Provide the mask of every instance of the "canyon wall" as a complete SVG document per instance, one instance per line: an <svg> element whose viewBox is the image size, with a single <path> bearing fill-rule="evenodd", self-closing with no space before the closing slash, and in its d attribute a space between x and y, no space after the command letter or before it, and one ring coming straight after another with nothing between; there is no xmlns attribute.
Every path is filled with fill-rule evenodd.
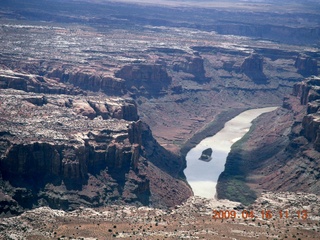
<svg viewBox="0 0 320 240"><path fill-rule="evenodd" d="M320 107L320 77L309 77L302 82L294 85L293 92L290 96L285 97L282 107L271 113L265 114L256 120L250 130L245 137L233 145L231 151L228 156L224 171L219 178L217 188L218 198L224 198L245 203L250 203L263 191L286 191L315 193L319 193L320 187L319 181L320 169L319 127L320 117L319 111Z"/></svg>
<svg viewBox="0 0 320 240"><path fill-rule="evenodd" d="M93 95L87 96L59 94L47 94L30 88L26 91L12 89L12 87L20 89L20 85L11 84L4 89L0 89L0 110L1 114L0 137L0 189L1 215L6 216L20 213L27 209L43 206L68 210L81 206L96 207L114 203L126 203L138 205L148 205L168 207L179 204L193 194L184 179L183 170L185 165L181 158L167 151L156 142L149 127L139 119L136 103L131 99L115 98ZM0 78L4 82L13 82L17 75L8 76ZM23 78L27 84L34 76Z"/></svg>
<svg viewBox="0 0 320 240"><path fill-rule="evenodd" d="M221 34L245 36L259 38L268 39L274 41L280 41L286 43L295 44L300 43L306 44L310 44L315 43L319 39L320 33L319 29L315 27L305 27L298 29L294 27L290 26L282 25L274 25L270 22L269 24L249 23L225 22L221 22L213 26L214 30Z"/></svg>

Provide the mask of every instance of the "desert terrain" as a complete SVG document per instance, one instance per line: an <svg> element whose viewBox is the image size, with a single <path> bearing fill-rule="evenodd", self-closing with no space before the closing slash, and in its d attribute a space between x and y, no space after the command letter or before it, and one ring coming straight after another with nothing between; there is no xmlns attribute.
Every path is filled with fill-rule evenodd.
<svg viewBox="0 0 320 240"><path fill-rule="evenodd" d="M97 0L41 1L3 0L0 7L0 238L7 239L107 239L113 238L142 239L267 239L318 239L320 175L320 132L319 128L320 90L319 68L320 28L319 2L315 0L257 1L177 1L165 0L155 3L149 0L119 1ZM278 106L278 109L255 120L249 132L233 146L227 158L225 169L218 179L217 193L219 200L195 198L183 172L187 164L185 157L188 151L205 137L213 135L223 128L224 123L245 110ZM236 211L239 216L245 208L260 213L269 209L276 213L268 220L257 216L252 219L212 219L214 209ZM295 213L289 218L281 218L275 214L287 210ZM307 219L301 219L304 209L309 213Z"/></svg>

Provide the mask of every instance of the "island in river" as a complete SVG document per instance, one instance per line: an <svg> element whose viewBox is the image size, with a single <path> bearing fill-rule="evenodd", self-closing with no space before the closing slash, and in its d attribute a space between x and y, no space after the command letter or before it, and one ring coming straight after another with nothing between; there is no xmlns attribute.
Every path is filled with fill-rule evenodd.
<svg viewBox="0 0 320 240"><path fill-rule="evenodd" d="M208 148L204 150L203 151L199 159L200 160L207 162L211 161L212 159L211 154L212 156L212 148Z"/></svg>

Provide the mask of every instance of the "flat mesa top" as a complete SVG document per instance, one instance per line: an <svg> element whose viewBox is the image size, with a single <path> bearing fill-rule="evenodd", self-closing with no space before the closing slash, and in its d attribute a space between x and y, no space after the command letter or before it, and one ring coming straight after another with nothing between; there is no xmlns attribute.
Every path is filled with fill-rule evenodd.
<svg viewBox="0 0 320 240"><path fill-rule="evenodd" d="M1 119L0 132L9 134L18 142L26 142L27 139L37 141L42 140L46 142L65 142L74 141L79 143L88 138L87 134L103 131L105 134L110 133L110 138L116 137L120 134L127 134L128 130L128 125L132 122L117 118L103 119L98 116L91 120L82 114L87 112L90 113L90 106L87 102L95 98L90 97L85 97L80 101L77 96L63 95L46 95L45 99L43 94L28 93L17 90L7 89L0 89L0 109ZM65 103L71 100L73 101L73 106L66 108ZM111 104L113 103L107 99L100 99L102 103ZM121 108L121 100L116 103L114 108Z"/></svg>

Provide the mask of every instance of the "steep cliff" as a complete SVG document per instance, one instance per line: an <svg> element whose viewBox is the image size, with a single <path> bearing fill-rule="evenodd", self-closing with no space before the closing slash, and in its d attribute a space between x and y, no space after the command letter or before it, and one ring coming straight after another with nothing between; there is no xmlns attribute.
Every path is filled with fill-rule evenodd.
<svg viewBox="0 0 320 240"><path fill-rule="evenodd" d="M119 71L115 73L115 76L125 80L125 84L128 90L131 90L131 92L140 94L148 96L153 95L157 95L166 90L173 79L168 75L168 74L164 66L157 64L135 64L133 65L127 65L122 67Z"/></svg>
<svg viewBox="0 0 320 240"><path fill-rule="evenodd" d="M180 203L193 193L184 181L182 172L184 167L180 158L167 152L154 139L148 126L139 120L135 103L131 99L110 98L91 96L53 95L43 95L10 89L2 90L0 92L0 110L1 114L0 137L0 183L1 213L7 215L19 213L24 210L40 206L49 206L53 208L73 209L79 206L88 206L95 207L113 203L128 203L142 205L172 206ZM174 186L181 189L176 196ZM165 178L155 178L156 174Z"/></svg>
<svg viewBox="0 0 320 240"><path fill-rule="evenodd" d="M312 75L318 75L318 72L317 59L311 57L305 56L298 56L296 59L295 63L295 67L296 67L299 73L307 77L311 76Z"/></svg>
<svg viewBox="0 0 320 240"><path fill-rule="evenodd" d="M51 78L57 79L62 82L66 83L71 84L85 90L96 91L101 91L107 94L112 95L122 95L126 93L125 85L123 80L115 77L104 72L100 72L92 69L80 69L82 70L75 69L71 69L60 67L50 71L45 71L46 75Z"/></svg>
<svg viewBox="0 0 320 240"><path fill-rule="evenodd" d="M320 78L316 77L311 77L300 83L295 84L292 95L285 98L282 107L271 113L265 114L255 121L249 132L244 138L233 145L225 166L225 170L219 178L217 189L218 197L231 199L248 203L252 202L261 191L288 191L297 192L299 191L318 194L320 190L319 175L320 177L320 158L319 137L320 115L319 111L320 107Z"/></svg>
<svg viewBox="0 0 320 240"><path fill-rule="evenodd" d="M283 25L273 25L274 19L270 19L269 23L256 23L252 22L250 23L245 23L230 21L232 22L218 23L214 28L214 30L221 34L232 35L246 36L266 39L274 41L280 41L284 43L295 44L309 44L314 42L319 38L320 32L317 27L301 27L298 32L296 27Z"/></svg>
<svg viewBox="0 0 320 240"><path fill-rule="evenodd" d="M173 70L178 72L180 71L191 74L194 76L190 79L192 80L200 83L204 83L209 81L210 79L205 76L206 70L205 72L204 64L204 60L202 57L198 56L194 56L190 57L189 56L184 59L179 61L177 61L173 62Z"/></svg>
<svg viewBox="0 0 320 240"><path fill-rule="evenodd" d="M299 84L296 84L294 90L293 95L297 96L300 100L300 103L307 106L307 115L304 116L302 120L301 127L302 128L299 135L305 137L308 141L308 143L313 144L313 148L319 152L320 152L320 110L319 112L320 106L320 77L312 77Z"/></svg>
<svg viewBox="0 0 320 240"><path fill-rule="evenodd" d="M256 83L266 83L267 81L267 79L263 71L263 57L257 54L253 54L245 59L242 64L240 68L240 71L244 73L247 76L253 81Z"/></svg>
<svg viewBox="0 0 320 240"><path fill-rule="evenodd" d="M6 89L7 88L11 88L21 90L28 92L42 93L51 94L70 94L72 95L85 94L85 92L79 88L73 86L58 82L52 79L41 76L40 75L32 74L20 71L14 71L10 69L2 68L0 70L0 88Z"/></svg>

